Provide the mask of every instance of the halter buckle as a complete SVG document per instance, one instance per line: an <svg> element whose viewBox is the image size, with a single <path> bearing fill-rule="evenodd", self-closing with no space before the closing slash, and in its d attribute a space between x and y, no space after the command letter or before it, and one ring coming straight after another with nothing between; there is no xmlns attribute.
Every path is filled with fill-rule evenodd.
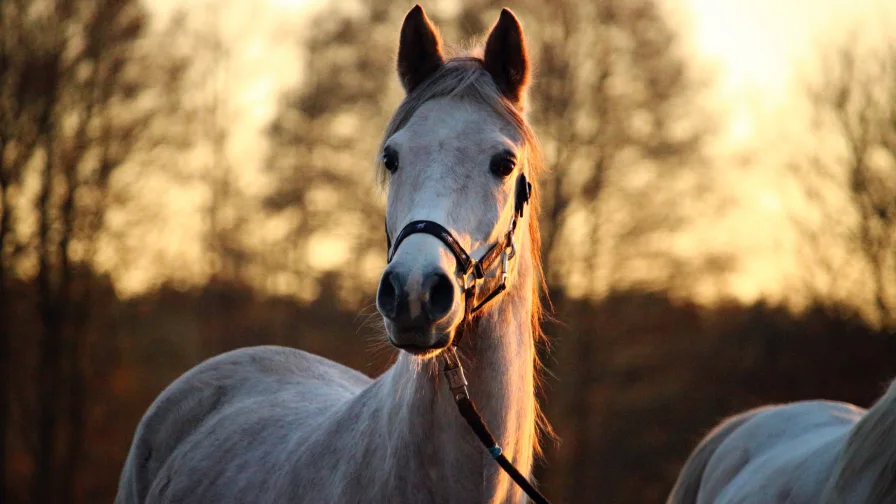
<svg viewBox="0 0 896 504"><path fill-rule="evenodd" d="M505 285L508 277L509 266L509 262L516 254L516 248L515 241L511 240L510 246L505 249L502 255L502 260L501 283Z"/></svg>
<svg viewBox="0 0 896 504"><path fill-rule="evenodd" d="M469 397L469 393L467 388L468 384L461 365L459 357L454 346L449 346L443 353L445 361L443 371L446 377L450 389L455 400L458 400L465 397Z"/></svg>

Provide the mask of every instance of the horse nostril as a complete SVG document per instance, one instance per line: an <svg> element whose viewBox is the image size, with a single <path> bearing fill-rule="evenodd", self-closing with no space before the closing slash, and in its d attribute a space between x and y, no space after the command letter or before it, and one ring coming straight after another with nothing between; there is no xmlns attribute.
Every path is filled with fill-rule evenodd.
<svg viewBox="0 0 896 504"><path fill-rule="evenodd" d="M454 290L454 285L449 277L442 273L433 273L429 280L429 294L428 301L426 306L429 317L434 321L438 320L447 315L453 306Z"/></svg>
<svg viewBox="0 0 896 504"><path fill-rule="evenodd" d="M383 276L380 283L377 294L377 306L380 313L389 319L394 320L398 313L397 305L398 297L398 289L400 288L393 272L386 272Z"/></svg>

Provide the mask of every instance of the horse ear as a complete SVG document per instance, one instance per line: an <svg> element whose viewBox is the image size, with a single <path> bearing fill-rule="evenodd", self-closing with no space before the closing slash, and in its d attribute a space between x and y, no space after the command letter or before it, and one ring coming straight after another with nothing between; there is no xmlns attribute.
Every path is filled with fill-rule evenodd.
<svg viewBox="0 0 896 504"><path fill-rule="evenodd" d="M498 22L492 30L486 42L484 57L484 67L491 75L501 93L516 105L520 107L529 79L529 65L522 28L518 20L510 10L505 8L501 12Z"/></svg>
<svg viewBox="0 0 896 504"><path fill-rule="evenodd" d="M441 42L436 29L425 15L422 7L418 4L413 7L406 16L401 29L397 63L398 73L405 90L409 93L442 67L444 62L441 50Z"/></svg>

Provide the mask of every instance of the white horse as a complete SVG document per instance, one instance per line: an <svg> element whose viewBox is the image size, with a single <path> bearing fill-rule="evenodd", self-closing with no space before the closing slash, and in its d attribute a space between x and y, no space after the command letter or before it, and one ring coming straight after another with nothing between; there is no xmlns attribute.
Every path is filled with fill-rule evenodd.
<svg viewBox="0 0 896 504"><path fill-rule="evenodd" d="M867 411L847 403L824 401L806 401L754 409L727 419L706 436L687 461L666 503L668 504L896 504L896 380L885 394Z"/></svg>
<svg viewBox="0 0 896 504"><path fill-rule="evenodd" d="M488 38L481 57L444 58L439 37L419 6L409 12L401 29L397 67L407 95L390 122L382 144L383 180L388 187L387 232L393 244L376 299L391 343L402 350L394 365L376 380L331 361L294 349L270 346L241 349L212 358L187 372L161 393L139 423L120 481L116 503L432 503L502 503L523 501L522 493L498 467L459 415L436 358L454 343L467 369L471 395L508 459L527 476L538 449L539 412L535 394L538 376L536 341L541 337L539 291L542 284L535 194L529 202L529 212L519 212L520 195L527 196L526 178L535 179L541 167L537 140L522 115L529 70L521 26L510 11L504 10ZM447 240L451 238L477 260L499 245L481 270L465 271ZM399 234L409 222L429 220L447 229L447 238L413 231ZM505 278L507 288L472 318L470 307L482 302ZM463 286L479 285L473 300Z"/></svg>

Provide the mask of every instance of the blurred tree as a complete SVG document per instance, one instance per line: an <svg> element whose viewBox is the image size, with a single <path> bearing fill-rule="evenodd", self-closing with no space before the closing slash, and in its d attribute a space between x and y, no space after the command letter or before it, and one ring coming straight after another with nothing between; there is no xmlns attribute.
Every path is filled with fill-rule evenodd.
<svg viewBox="0 0 896 504"><path fill-rule="evenodd" d="M152 85L177 78L176 60L150 66L153 52L141 44L146 24L145 12L138 0L73 1L69 0L7 1L0 4L2 56L0 111L0 181L3 195L2 240L3 277L35 277L38 287L37 307L44 331L36 341L17 340L19 350L32 343L38 356L35 389L36 405L22 405L22 410L35 412L24 434L32 447L35 469L31 483L33 502L81 501L76 486L83 455L87 381L94 371L86 350L97 353L94 343L108 349L108 340L87 340L83 330L88 321L92 283L83 274L91 270L99 234L108 209L109 183L116 170L129 161L134 152L148 147L148 131L156 127L154 106L166 93ZM36 195L29 195L28 181L36 185ZM4 349L12 342L4 336ZM2 304L8 309L8 298Z"/></svg>
<svg viewBox="0 0 896 504"><path fill-rule="evenodd" d="M7 271L12 253L8 238L13 238L10 232L13 211L11 196L12 186L19 183L27 160L24 154L30 152L35 141L33 99L28 96L30 90L23 78L28 61L23 59L18 49L23 45L23 34L17 30L11 29L11 24L23 7L23 2L6 2L0 5L0 213L0 293L0 381L0 500L7 502L7 447L8 428L11 411L11 335L9 324L10 312L7 308Z"/></svg>
<svg viewBox="0 0 896 504"><path fill-rule="evenodd" d="M31 34L17 28L16 24L27 4L23 1L0 2L0 213L0 299L0 500L8 503L7 465L9 452L7 448L12 402L11 396L12 376L12 336L9 321L12 314L7 305L9 269L16 249L11 228L13 221L13 187L20 185L25 166L37 140L36 122L38 93L28 84L43 63L39 58L28 58L28 51L23 49L28 43L32 43Z"/></svg>
<svg viewBox="0 0 896 504"><path fill-rule="evenodd" d="M531 95L531 116L544 148L549 175L543 181L544 254L551 284L568 286L587 295L602 295L613 287L648 280L662 286L684 263L668 246L668 236L699 214L710 213L713 203L702 192L710 178L703 150L713 123L698 101L704 87L681 52L676 35L660 6L652 0L587 2L576 0L546 3L525 0L508 4L524 19L538 20L525 25L537 71ZM491 0L464 1L458 19L467 35L484 32L501 3ZM650 279L638 275L638 271L651 270ZM702 200L692 205L688 200Z"/></svg>
<svg viewBox="0 0 896 504"><path fill-rule="evenodd" d="M571 293L599 298L631 285L687 291L698 274L716 274L731 267L730 259L717 257L699 258L696 264L669 246L672 235L701 215L712 214L717 204L703 192L712 179L703 150L713 123L698 103L703 86L682 55L675 30L670 26L659 4L652 0L591 2L568 0L551 3L524 1L510 3L525 24L537 72L531 95L531 117L543 145L549 175L542 181L543 251L549 283ZM559 470L550 473L563 481L556 486L590 494L601 485L602 468L586 462L600 443L588 433L601 437L601 403L610 398L591 400L593 390L613 390L609 347L617 336L605 330L596 336L594 327L613 327L596 314L586 326L575 327L561 354L571 360L556 360L572 374L565 381L566 410L575 412L565 425L557 425L566 446ZM502 3L489 0L465 2L460 19L476 31L488 25L469 20L488 18Z"/></svg>
<svg viewBox="0 0 896 504"><path fill-rule="evenodd" d="M247 219L246 199L240 188L227 151L230 125L234 115L229 104L232 91L230 87L232 57L223 32L222 18L232 13L232 2L215 1L207 5L198 17L194 36L196 40L192 57L191 72L196 76L195 89L199 94L196 113L200 137L196 142L205 148L208 158L202 179L207 186L209 195L206 211L206 245L209 262L212 266L211 275L218 281L238 283L244 281L249 257L246 245L241 241L246 230Z"/></svg>
<svg viewBox="0 0 896 504"><path fill-rule="evenodd" d="M814 114L814 137L817 141L806 161L793 164L798 183L810 207L810 212L801 211L796 221L803 234L810 265L815 265L808 283L815 296L835 300L855 299L856 288L860 298L869 299L873 316L883 327L896 327L896 44L892 41L870 49L853 38L825 54L819 78L809 85L808 93Z"/></svg>
<svg viewBox="0 0 896 504"><path fill-rule="evenodd" d="M328 238L337 238L344 249L330 255L344 273L340 281L355 291L369 292L367 284L374 284L371 275L363 276L365 261L382 262L384 243L381 205L375 194L373 167L378 146L390 112L400 99L393 67L395 46L397 38L395 20L402 18L404 7L385 0L371 0L362 3L359 10L341 11L336 7L325 9L314 16L302 44L305 54L300 83L282 98L279 110L269 129L270 153L266 168L273 181L273 189L265 201L266 208L286 225L286 232L270 250L273 273L286 273L300 293L316 288L315 273L311 263L315 254L322 255L321 244ZM361 283L359 277L370 281Z"/></svg>

